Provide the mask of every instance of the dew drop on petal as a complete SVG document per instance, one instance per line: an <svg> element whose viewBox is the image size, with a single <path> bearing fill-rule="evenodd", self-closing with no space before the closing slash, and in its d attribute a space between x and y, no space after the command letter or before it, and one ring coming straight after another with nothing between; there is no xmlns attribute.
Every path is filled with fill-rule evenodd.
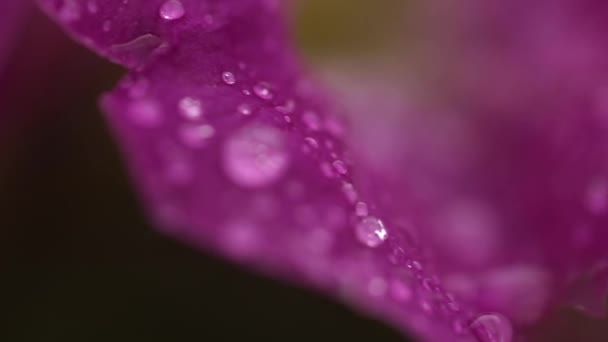
<svg viewBox="0 0 608 342"><path fill-rule="evenodd" d="M185 14L185 10L183 5L180 0L167 0L160 8L159 13L161 17L166 20L174 20L182 18Z"/></svg>
<svg viewBox="0 0 608 342"><path fill-rule="evenodd" d="M357 201L358 195L356 190L353 185L353 184L347 182L342 185L342 190L347 200L352 204L353 204Z"/></svg>
<svg viewBox="0 0 608 342"><path fill-rule="evenodd" d="M366 203L362 202L358 202L355 207L355 211L357 216L364 217L368 215L369 213L368 206Z"/></svg>
<svg viewBox="0 0 608 342"><path fill-rule="evenodd" d="M317 149L319 148L319 144L318 144L317 140L311 137L306 137L305 140L308 145L315 149Z"/></svg>
<svg viewBox="0 0 608 342"><path fill-rule="evenodd" d="M178 106L182 115L187 119L192 120L199 119L202 115L202 106L200 101L191 97L183 97L179 102Z"/></svg>
<svg viewBox="0 0 608 342"><path fill-rule="evenodd" d="M233 73L227 71L222 73L222 79L225 84L229 85L233 85L236 83L236 79Z"/></svg>
<svg viewBox="0 0 608 342"><path fill-rule="evenodd" d="M242 104L237 108L238 112L242 115L247 116L252 114L252 107L247 104Z"/></svg>
<svg viewBox="0 0 608 342"><path fill-rule="evenodd" d="M268 84L263 82L254 86L253 90L256 95L260 98L264 100L271 100L273 97L273 95Z"/></svg>
<svg viewBox="0 0 608 342"><path fill-rule="evenodd" d="M380 219L370 216L365 218L358 223L355 228L355 234L358 240L365 245L372 248L380 246L387 238L388 234L383 223Z"/></svg>
<svg viewBox="0 0 608 342"><path fill-rule="evenodd" d="M282 133L276 129L268 126L250 126L237 131L233 136L229 138L224 147L223 161L225 170L232 181L239 185L247 187L259 187L269 185L280 178L284 173L289 163L289 159L285 142Z"/></svg>
<svg viewBox="0 0 608 342"><path fill-rule="evenodd" d="M339 173L343 175L347 174L348 172L347 168L344 162L340 160L337 160L332 163L332 164L335 170Z"/></svg>
<svg viewBox="0 0 608 342"><path fill-rule="evenodd" d="M471 323L471 327L481 342L512 342L513 330L512 325L508 318L500 314L494 313L490 314L482 315L477 318Z"/></svg>

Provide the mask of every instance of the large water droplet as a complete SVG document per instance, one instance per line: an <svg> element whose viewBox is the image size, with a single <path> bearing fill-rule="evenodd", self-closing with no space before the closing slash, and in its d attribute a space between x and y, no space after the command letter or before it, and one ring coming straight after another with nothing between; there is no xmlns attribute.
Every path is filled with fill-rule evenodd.
<svg viewBox="0 0 608 342"><path fill-rule="evenodd" d="M387 239L388 235L383 223L381 220L376 217L370 216L365 218L358 223L355 228L355 234L358 240L365 245L372 248L380 246L383 242Z"/></svg>
<svg viewBox="0 0 608 342"><path fill-rule="evenodd" d="M257 187L269 185L281 177L288 166L289 160L286 145L282 133L273 127L265 126L250 126L237 131L226 143L224 147L224 167L229 177L236 183L242 186L251 187Z"/></svg>
<svg viewBox="0 0 608 342"><path fill-rule="evenodd" d="M256 95L260 98L264 100L269 100L273 98L273 95L268 84L264 82L262 82L254 86L253 90Z"/></svg>
<svg viewBox="0 0 608 342"><path fill-rule="evenodd" d="M369 213L368 206L366 203L362 202L358 202L355 207L355 211L357 216L364 217L368 215Z"/></svg>
<svg viewBox="0 0 608 342"><path fill-rule="evenodd" d="M184 16L185 12L183 5L180 0L167 0L160 8L159 13L161 17L166 20L175 20L180 18Z"/></svg>
<svg viewBox="0 0 608 342"><path fill-rule="evenodd" d="M222 73L222 79L225 84L229 85L233 85L236 83L236 79L233 73L227 71Z"/></svg>
<svg viewBox="0 0 608 342"><path fill-rule="evenodd" d="M245 116L251 115L252 113L252 107L247 104L240 104L237 109L239 113Z"/></svg>
<svg viewBox="0 0 608 342"><path fill-rule="evenodd" d="M478 338L483 342L511 342L512 340L513 332L512 325L508 318L498 313L493 313L480 316L474 320L471 326Z"/></svg>
<svg viewBox="0 0 608 342"><path fill-rule="evenodd" d="M345 163L344 162L340 160L337 160L332 163L332 164L335 170L339 173L343 175L347 174L348 172L348 170Z"/></svg>
<svg viewBox="0 0 608 342"><path fill-rule="evenodd" d="M178 106L182 115L187 119L194 120L199 119L202 115L202 106L200 101L191 97L185 97L180 100Z"/></svg>

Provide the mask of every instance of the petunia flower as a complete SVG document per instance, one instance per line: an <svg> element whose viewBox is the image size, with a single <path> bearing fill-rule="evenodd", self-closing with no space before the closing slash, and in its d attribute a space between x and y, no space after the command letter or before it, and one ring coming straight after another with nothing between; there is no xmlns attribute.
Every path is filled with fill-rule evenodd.
<svg viewBox="0 0 608 342"><path fill-rule="evenodd" d="M368 79L363 85L335 78L342 86L341 96L329 91L303 64L288 28L289 3L272 0L38 0L39 5L76 40L129 71L115 90L102 96L101 103L150 218L166 235L289 282L309 286L343 301L425 341L507 341L556 339L548 331L562 327L560 307L573 306L589 314L604 315L608 274L608 233L605 229L608 211L606 74L608 54L603 38L608 31L608 6L597 0L520 1L470 0L453 5L438 0L420 4L420 43L410 52L416 83L404 85Z"/></svg>

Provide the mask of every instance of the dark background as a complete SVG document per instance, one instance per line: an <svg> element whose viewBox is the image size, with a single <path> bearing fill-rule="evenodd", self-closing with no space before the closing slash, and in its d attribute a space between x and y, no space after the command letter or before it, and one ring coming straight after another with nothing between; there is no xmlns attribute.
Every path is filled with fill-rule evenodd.
<svg viewBox="0 0 608 342"><path fill-rule="evenodd" d="M404 341L400 335L379 323L362 317L334 302L305 290L291 287L256 275L199 251L192 250L156 233L148 223L138 204L122 164L96 105L98 95L116 83L123 72L73 44L39 14L35 14L24 31L22 39L9 66L0 77L0 305L4 317L0 326L0 341L15 342L164 341L309 340L316 341L338 340Z"/></svg>

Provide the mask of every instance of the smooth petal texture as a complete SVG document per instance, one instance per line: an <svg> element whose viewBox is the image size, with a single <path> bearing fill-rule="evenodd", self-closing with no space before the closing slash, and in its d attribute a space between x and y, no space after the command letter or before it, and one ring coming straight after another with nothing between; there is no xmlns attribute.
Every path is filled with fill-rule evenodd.
<svg viewBox="0 0 608 342"><path fill-rule="evenodd" d="M294 282L313 286L386 319L405 331L416 334L429 341L474 341L476 336L492 335L507 341L512 334L509 320L501 315L479 315L473 303L465 307L446 290L425 266L425 261L399 217L379 205L385 183L362 165L355 165L356 157L344 145L345 125L326 102L323 89L304 76L285 31L281 6L275 1L237 0L151 0L109 1L47 0L40 3L79 40L105 56L133 70L116 90L104 97L103 104L150 213L166 233L195 246L212 249L231 258Z"/></svg>

